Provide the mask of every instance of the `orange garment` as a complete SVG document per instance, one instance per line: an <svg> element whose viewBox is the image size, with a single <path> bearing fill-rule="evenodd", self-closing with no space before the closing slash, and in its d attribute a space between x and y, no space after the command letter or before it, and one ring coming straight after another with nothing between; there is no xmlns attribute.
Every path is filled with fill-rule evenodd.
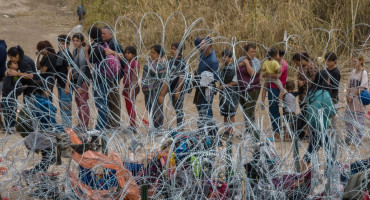
<svg viewBox="0 0 370 200"><path fill-rule="evenodd" d="M117 154L113 153L107 156L100 152L95 152L90 150L78 155L74 150L72 154L72 159L85 169L91 169L98 165L108 169L112 169L116 170L117 179L119 186L122 190L119 196L123 196L125 200L140 200L140 195L139 188L136 183L130 171L124 168L123 164L120 158ZM77 187L85 193L80 197L83 199L107 199L112 193L114 189L106 190L93 190L88 186L80 182L77 177L71 170L69 174L71 179L71 183L73 187ZM66 129L70 135L70 139L73 144L82 144L82 142L74 132L72 129Z"/></svg>

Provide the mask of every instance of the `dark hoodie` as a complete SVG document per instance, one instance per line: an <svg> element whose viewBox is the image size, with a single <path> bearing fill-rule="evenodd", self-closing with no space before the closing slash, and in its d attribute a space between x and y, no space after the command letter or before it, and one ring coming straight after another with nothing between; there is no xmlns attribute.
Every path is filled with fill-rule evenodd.
<svg viewBox="0 0 370 200"><path fill-rule="evenodd" d="M6 64L7 54L6 49L7 51L7 46L4 40L0 40L0 81L2 81L4 77L6 69Z"/></svg>

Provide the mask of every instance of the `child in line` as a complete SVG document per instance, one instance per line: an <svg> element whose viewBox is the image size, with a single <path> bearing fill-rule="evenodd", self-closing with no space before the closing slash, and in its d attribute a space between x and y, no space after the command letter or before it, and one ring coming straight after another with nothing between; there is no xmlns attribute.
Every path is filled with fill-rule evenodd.
<svg viewBox="0 0 370 200"><path fill-rule="evenodd" d="M74 86L76 92L75 95L75 99L78 110L78 127L83 130L88 130L90 116L89 101L89 80L91 79L91 75L90 70L87 64L86 56L84 50L84 46L86 45L84 41L84 37L82 33L77 33L73 35L72 40L74 46L73 53L74 68L72 70L72 78Z"/></svg>
<svg viewBox="0 0 370 200"><path fill-rule="evenodd" d="M280 64L278 62L280 59L279 50L276 48L271 48L268 52L267 57L268 55L268 59L263 63L262 68L262 72L266 72L267 75L265 79L265 82L262 93L261 105L262 109L265 109L264 100L265 102L267 90L268 86L273 83L278 87L280 91L279 98L279 106L283 106L282 105L283 94L286 92L279 78L282 72ZM277 75L277 77L272 77L272 75Z"/></svg>
<svg viewBox="0 0 370 200"><path fill-rule="evenodd" d="M136 116L135 107L136 97L140 91L140 88L138 83L138 79L140 67L139 63L137 60L137 51L135 47L131 46L125 48L125 58L127 62L126 64L126 61L124 66L123 89L123 94L126 106L127 111L130 119L130 125L128 128L128 130L133 132L136 133Z"/></svg>
<svg viewBox="0 0 370 200"><path fill-rule="evenodd" d="M230 50L226 50L222 52L222 62L224 66L221 71L221 80L220 85L218 88L220 91L220 95L219 106L221 115L224 117L224 122L227 128L223 134L224 139L230 139L233 132L233 128L232 126L235 122L235 116L239 102L239 97L237 93L237 86L238 84L237 79L237 75L235 70L235 66L231 62L233 54Z"/></svg>
<svg viewBox="0 0 370 200"><path fill-rule="evenodd" d="M294 92L295 86L295 85L294 81L290 80L288 82L287 80L285 87L287 91L288 92L284 94L283 99L283 116L285 117L287 124L294 135L295 132L296 110L296 97L303 92L301 91L303 90ZM290 135L289 134L285 136L285 140L287 141L291 141Z"/></svg>

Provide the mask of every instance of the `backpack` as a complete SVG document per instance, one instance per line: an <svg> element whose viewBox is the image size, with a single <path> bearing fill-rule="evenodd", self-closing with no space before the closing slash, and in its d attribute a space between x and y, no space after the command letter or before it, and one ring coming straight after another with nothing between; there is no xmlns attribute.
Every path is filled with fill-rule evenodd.
<svg viewBox="0 0 370 200"><path fill-rule="evenodd" d="M121 69L121 64L117 57L116 57L113 55L107 55L105 60L105 64L107 64L101 68L101 72L108 78L110 79L118 77L119 73ZM101 45L99 45L103 50L108 49L109 49L109 45L105 42L105 47Z"/></svg>
<svg viewBox="0 0 370 200"><path fill-rule="evenodd" d="M15 128L18 133L24 138L28 136L31 133L35 131L35 127L32 119L34 118L31 111L30 111L28 107L25 107L21 109L18 115L18 117L15 124Z"/></svg>
<svg viewBox="0 0 370 200"><path fill-rule="evenodd" d="M362 104L365 105L365 106L370 104L370 92L365 88L359 95L359 99ZM362 84L362 75L364 71L367 73L365 70L362 70L361 76L360 85Z"/></svg>

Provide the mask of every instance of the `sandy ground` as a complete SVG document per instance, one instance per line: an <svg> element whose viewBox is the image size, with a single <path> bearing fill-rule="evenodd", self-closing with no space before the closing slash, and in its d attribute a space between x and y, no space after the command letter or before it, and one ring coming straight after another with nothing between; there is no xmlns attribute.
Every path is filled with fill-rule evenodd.
<svg viewBox="0 0 370 200"><path fill-rule="evenodd" d="M22 46L26 54L35 59L36 45L38 41L45 40L51 41L54 47L57 47L56 42L56 36L63 33L65 34L70 32L74 26L78 24L75 6L75 1L51 0L20 0L16 1L8 0L0 0L0 38L6 40L8 47L18 45ZM1 145L0 156L5 155L4 160L0 165L8 168L8 174L2 178L0 175L0 194L10 197L12 199L28 199L27 194L30 188L25 186L23 181L19 179L21 170L29 168L39 161L39 155L34 156L27 151L19 135L7 135L0 133ZM140 122L142 118L148 119L144 106L144 98L141 92L137 98L138 121L140 125L139 132L143 132L133 136L144 143L145 148L140 151L138 155L134 155L127 153L128 142L134 137L113 131L111 134L115 134L111 139L109 145L110 150L119 153L122 159L127 160L141 160L147 152L158 146L159 137L152 138L145 134L147 127ZM340 160L348 162L357 159L368 157L370 150L370 142L368 134L364 141L358 148L354 147L345 148L342 144L339 150ZM192 103L194 90L193 93L187 96L185 100L184 109L186 116L186 122L190 124L185 129L193 129L196 122L197 114L196 108ZM275 143L280 156L285 156L283 166L288 169L292 169L292 156L290 146L291 144L287 142ZM259 124L264 130L271 130L271 125L267 110L263 111L258 107L257 109ZM173 127L176 124L175 113L167 97L165 102L166 112L166 122L169 127ZM236 129L239 135L242 133L244 128L243 117L239 108L236 118ZM128 125L128 118L123 100L121 101L122 115L121 119L122 129ZM213 112L221 127L223 119L217 110L218 104L218 94L214 100L214 104ZM63 162L63 166L52 166L50 170L64 173L68 162L67 157ZM234 139L234 151L241 145L245 149L251 143L245 143L238 138ZM91 115L90 128L94 127L96 113L92 99L91 104L92 111ZM303 155L307 146L307 140L300 144L300 154ZM339 120L337 129L341 138L343 137L343 125ZM16 191L10 190L15 186L21 186L21 191ZM73 113L75 118L77 111L74 103L74 109ZM369 121L368 119L365 126L369 127ZM321 151L320 150L321 160L323 160ZM245 156L243 160L249 160ZM75 119L73 124L76 125ZM342 113L343 109L339 112Z"/></svg>

